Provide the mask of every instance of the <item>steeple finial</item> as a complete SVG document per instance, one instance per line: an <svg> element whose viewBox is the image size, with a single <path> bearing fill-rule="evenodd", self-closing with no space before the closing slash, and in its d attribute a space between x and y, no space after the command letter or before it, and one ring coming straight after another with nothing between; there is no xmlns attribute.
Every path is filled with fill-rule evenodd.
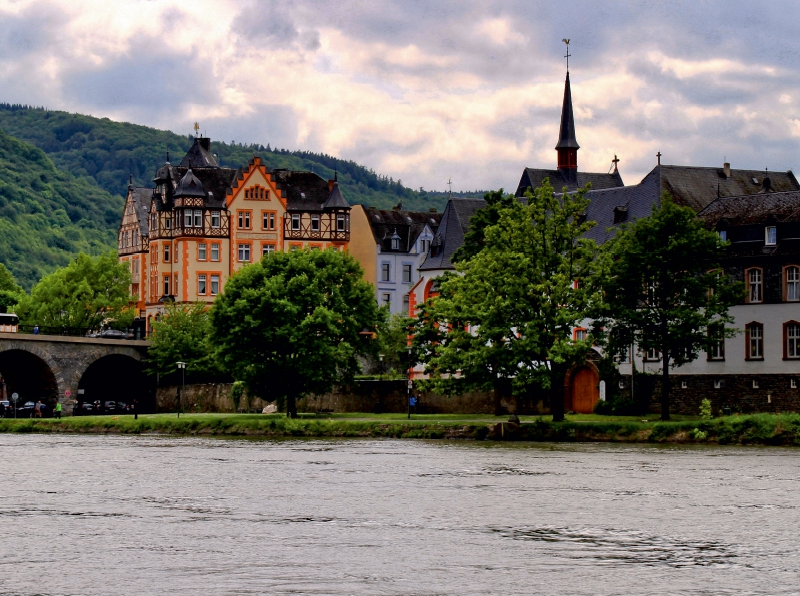
<svg viewBox="0 0 800 596"><path fill-rule="evenodd" d="M571 55L569 52L569 47L570 39L563 38L562 40L566 45L566 56L565 54L566 62L566 66L567 74L569 71L569 58Z"/></svg>

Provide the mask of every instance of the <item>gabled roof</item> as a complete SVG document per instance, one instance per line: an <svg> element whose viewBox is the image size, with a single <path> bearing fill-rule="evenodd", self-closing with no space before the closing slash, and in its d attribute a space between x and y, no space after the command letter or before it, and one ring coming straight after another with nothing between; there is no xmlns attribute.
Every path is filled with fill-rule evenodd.
<svg viewBox="0 0 800 596"><path fill-rule="evenodd" d="M708 206L698 213L698 217L704 220L711 227L715 226L723 220L729 227L762 224L777 222L800 222L800 191L790 191L758 194L732 197L722 197L711 202Z"/></svg>
<svg viewBox="0 0 800 596"><path fill-rule="evenodd" d="M783 192L800 190L800 185L791 171L783 172L771 172L767 174L762 170L731 169L729 178L723 168L661 165L655 169L660 170L661 189L670 193L677 204L691 207L696 211L701 211L718 197L752 195L762 191L764 179L768 174L773 192Z"/></svg>
<svg viewBox="0 0 800 596"><path fill-rule="evenodd" d="M430 250L425 262L420 266L419 270L454 269L451 259L455 251L463 244L465 235L469 227L470 219L478 210L486 206L485 199L472 199L450 198L445 209L434 242L438 246L435 257Z"/></svg>
<svg viewBox="0 0 800 596"><path fill-rule="evenodd" d="M623 182L618 171L608 174L599 173L577 172L577 184L564 177L559 169L551 169L524 168L515 196L521 197L529 187L533 190L540 187L545 178L549 178L551 184L556 192L561 192L565 186L569 190L583 187L588 183L592 183L592 189L596 190L623 186Z"/></svg>
<svg viewBox="0 0 800 596"><path fill-rule="evenodd" d="M139 226L139 231L141 236L149 236L149 217L150 205L153 193L153 189L149 188L128 186L128 190L129 196L133 202L135 211Z"/></svg>
<svg viewBox="0 0 800 596"><path fill-rule="evenodd" d="M210 138L200 137L196 137L191 147L179 165L185 168L202 168L219 167L217 160L210 151Z"/></svg>
<svg viewBox="0 0 800 596"><path fill-rule="evenodd" d="M335 182L332 190L328 182L315 173L304 171L293 171L282 169L274 169L271 173L278 189L286 200L288 211L322 211L332 194L333 189L337 189L339 197L332 197L332 201L345 204L342 208L349 207Z"/></svg>
<svg viewBox="0 0 800 596"><path fill-rule="evenodd" d="M380 210L368 208L363 210L370 224L374 239L384 252L409 252L427 225L435 235L443 215L436 213L393 210ZM401 241L399 250L392 251L391 244L391 238L396 233Z"/></svg>

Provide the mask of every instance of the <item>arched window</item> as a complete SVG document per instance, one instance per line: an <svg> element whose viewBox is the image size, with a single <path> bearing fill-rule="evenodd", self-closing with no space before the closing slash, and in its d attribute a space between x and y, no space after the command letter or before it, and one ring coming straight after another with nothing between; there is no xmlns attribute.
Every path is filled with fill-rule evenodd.
<svg viewBox="0 0 800 596"><path fill-rule="evenodd" d="M796 265L789 265L784 268L784 301L800 301L800 268Z"/></svg>
<svg viewBox="0 0 800 596"><path fill-rule="evenodd" d="M800 324L796 321L790 321L783 324L784 334L784 359L800 359Z"/></svg>
<svg viewBox="0 0 800 596"><path fill-rule="evenodd" d="M746 360L763 360L764 354L764 339L763 324L756 322L751 322L745 327L746 350Z"/></svg>
<svg viewBox="0 0 800 596"><path fill-rule="evenodd" d="M747 288L747 302L752 303L759 303L763 302L763 270L760 268L750 268L745 271L745 277Z"/></svg>

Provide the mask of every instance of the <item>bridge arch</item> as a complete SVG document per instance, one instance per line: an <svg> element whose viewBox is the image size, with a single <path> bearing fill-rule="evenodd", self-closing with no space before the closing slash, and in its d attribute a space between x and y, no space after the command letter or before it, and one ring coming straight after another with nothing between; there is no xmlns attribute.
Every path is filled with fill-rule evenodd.
<svg viewBox="0 0 800 596"><path fill-rule="evenodd" d="M36 401L40 399L52 409L63 392L64 383L62 374L59 366L49 355L33 346L16 346L0 351L0 374L5 385L6 398L9 399L13 393L19 394L18 407L29 401Z"/></svg>
<svg viewBox="0 0 800 596"><path fill-rule="evenodd" d="M104 355L92 361L82 372L77 384L77 397L79 411L95 414L102 413L127 413L136 399L138 412L143 412L153 410L148 389L148 384L139 355L135 353L113 353ZM91 410L87 410L83 404L91 404Z"/></svg>

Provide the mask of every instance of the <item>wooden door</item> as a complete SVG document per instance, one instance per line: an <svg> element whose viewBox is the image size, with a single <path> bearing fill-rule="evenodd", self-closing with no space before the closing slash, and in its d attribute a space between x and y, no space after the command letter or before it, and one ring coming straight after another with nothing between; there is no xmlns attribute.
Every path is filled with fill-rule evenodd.
<svg viewBox="0 0 800 596"><path fill-rule="evenodd" d="M572 410L577 413L593 413L595 405L599 399L599 379L597 374L594 369L588 366L581 366L573 372L571 388L572 398Z"/></svg>

